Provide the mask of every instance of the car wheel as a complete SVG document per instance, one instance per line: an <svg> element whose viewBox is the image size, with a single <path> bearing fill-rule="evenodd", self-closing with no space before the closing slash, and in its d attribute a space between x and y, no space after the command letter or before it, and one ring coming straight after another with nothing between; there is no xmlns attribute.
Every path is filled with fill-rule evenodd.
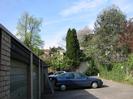
<svg viewBox="0 0 133 99"><path fill-rule="evenodd" d="M52 78L49 78L50 81L52 81Z"/></svg>
<svg viewBox="0 0 133 99"><path fill-rule="evenodd" d="M94 88L98 88L98 83L96 82L92 82L91 87Z"/></svg>
<svg viewBox="0 0 133 99"><path fill-rule="evenodd" d="M66 85L61 85L60 88L61 91L65 91L66 89Z"/></svg>

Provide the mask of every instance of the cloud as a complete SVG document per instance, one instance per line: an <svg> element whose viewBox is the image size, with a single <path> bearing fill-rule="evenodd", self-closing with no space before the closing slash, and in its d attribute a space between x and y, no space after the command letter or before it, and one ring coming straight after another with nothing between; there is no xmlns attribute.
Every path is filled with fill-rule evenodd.
<svg viewBox="0 0 133 99"><path fill-rule="evenodd" d="M44 49L48 49L52 47L57 47L58 45L57 41L55 40L50 42L48 41L49 42L45 42L45 44Z"/></svg>
<svg viewBox="0 0 133 99"><path fill-rule="evenodd" d="M70 15L78 13L84 10L94 8L98 5L101 4L102 0L86 0L82 1L73 3L74 4L69 7L61 11L60 14L61 16L65 16L65 17Z"/></svg>
<svg viewBox="0 0 133 99"><path fill-rule="evenodd" d="M55 20L45 21L45 25L48 25L61 23L67 21L73 20L73 18L62 18L64 19L59 19Z"/></svg>
<svg viewBox="0 0 133 99"><path fill-rule="evenodd" d="M57 46L65 47L63 46L64 44L63 37L66 35L68 27L64 27L64 29L56 31L57 32L51 33L56 35L52 36L50 36L52 37L48 39L45 43L45 44L44 48L47 49L51 47L59 47Z"/></svg>

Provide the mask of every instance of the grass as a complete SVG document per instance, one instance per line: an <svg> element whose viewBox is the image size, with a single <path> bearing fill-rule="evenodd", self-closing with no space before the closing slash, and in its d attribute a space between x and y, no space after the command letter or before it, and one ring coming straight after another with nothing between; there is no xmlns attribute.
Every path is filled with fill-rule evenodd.
<svg viewBox="0 0 133 99"><path fill-rule="evenodd" d="M111 80L122 83L133 85L133 77L130 75L125 75L127 76L119 74L118 76L118 73L111 75L111 73L107 73L105 74L106 73L100 75L100 77L104 79ZM117 74L117 75L116 76L116 74Z"/></svg>

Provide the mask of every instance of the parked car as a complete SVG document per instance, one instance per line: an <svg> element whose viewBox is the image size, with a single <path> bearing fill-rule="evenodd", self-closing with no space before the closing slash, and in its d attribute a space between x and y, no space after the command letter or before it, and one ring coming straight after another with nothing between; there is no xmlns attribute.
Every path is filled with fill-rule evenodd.
<svg viewBox="0 0 133 99"><path fill-rule="evenodd" d="M66 71L57 71L54 73L49 75L49 79L51 80L61 74L66 73Z"/></svg>
<svg viewBox="0 0 133 99"><path fill-rule="evenodd" d="M72 86L72 88L87 87L95 88L102 87L103 83L102 80L94 77L89 77L81 73L75 72L65 72L67 73L60 74L60 75L53 78L54 83L56 87L57 87L61 90L66 90L67 88L71 88Z"/></svg>

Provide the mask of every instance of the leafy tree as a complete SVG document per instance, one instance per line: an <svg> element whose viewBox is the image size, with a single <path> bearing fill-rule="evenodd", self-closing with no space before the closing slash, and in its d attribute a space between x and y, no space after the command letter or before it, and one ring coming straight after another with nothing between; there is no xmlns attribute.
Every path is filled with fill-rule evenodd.
<svg viewBox="0 0 133 99"><path fill-rule="evenodd" d="M50 47L50 51L51 55L52 53L56 53L60 50L65 50L63 48L59 47L52 47L51 49Z"/></svg>
<svg viewBox="0 0 133 99"><path fill-rule="evenodd" d="M24 44L28 47L34 52L37 54L41 53L40 52L40 49L43 45L43 41L42 41L40 36L39 33L41 31L40 27L41 29L42 20L40 19L35 18L37 17L32 16L27 13L24 13L20 18L17 25L17 35Z"/></svg>
<svg viewBox="0 0 133 99"><path fill-rule="evenodd" d="M52 68L50 69L59 70L63 70L67 68L68 66L68 62L69 64L68 60L69 62L68 57L67 59L64 55L65 51L64 53L65 50L63 48L59 47L53 47L49 49L49 54L45 55L47 54L43 55L42 56L41 58Z"/></svg>
<svg viewBox="0 0 133 99"><path fill-rule="evenodd" d="M63 58L61 54L60 56L60 53L56 52L55 51L52 55L51 59L52 65L54 68L55 69L59 69L60 71L62 62Z"/></svg>
<svg viewBox="0 0 133 99"><path fill-rule="evenodd" d="M66 40L66 56L71 60L72 66L78 66L79 64L80 55L80 51L79 42L78 42L76 30L74 29L71 30L70 28L67 33Z"/></svg>
<svg viewBox="0 0 133 99"><path fill-rule="evenodd" d="M114 61L119 61L123 54L123 50L122 50L121 46L118 46L119 36L119 35L125 31L124 29L124 25L126 21L126 17L119 8L113 5L113 6L110 7L105 9L106 10L102 10L104 11L98 15L95 23L95 30L94 28L95 35L96 45L95 45L98 52L97 51L98 56L97 57L99 61L102 61L99 63L105 64L109 66L111 66L110 64Z"/></svg>
<svg viewBox="0 0 133 99"><path fill-rule="evenodd" d="M79 41L80 46L83 47L87 47L87 46L88 42L87 44L88 40L90 40L93 36L94 35L92 30L88 27L87 26L77 32L77 36Z"/></svg>
<svg viewBox="0 0 133 99"><path fill-rule="evenodd" d="M130 19L126 22L124 26L125 26L125 30L119 37L120 40L119 43L121 46L125 46L127 49L127 53L129 53L133 52L133 18Z"/></svg>

